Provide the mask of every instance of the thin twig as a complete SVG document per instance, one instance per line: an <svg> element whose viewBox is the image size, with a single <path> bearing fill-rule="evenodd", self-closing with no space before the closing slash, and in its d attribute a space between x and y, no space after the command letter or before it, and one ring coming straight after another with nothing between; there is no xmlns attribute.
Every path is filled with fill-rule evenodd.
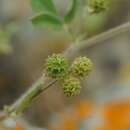
<svg viewBox="0 0 130 130"><path fill-rule="evenodd" d="M78 48L78 50L82 50L82 49L91 47L97 44L99 44L106 40L107 40L115 36L128 31L130 30L130 22L126 22L128 23L125 23L121 25L107 31L93 37L83 41L79 44L76 44L76 48Z"/></svg>
<svg viewBox="0 0 130 130"><path fill-rule="evenodd" d="M96 45L103 43L103 41L107 40L115 36L128 31L130 30L130 22L126 22L128 23L125 23L116 27L112 29L110 29L107 31L92 37L87 39L88 40L84 40L77 44L77 43L72 44L64 53L67 58L72 60L75 56L76 58L77 53L83 51L81 50L87 49Z"/></svg>
<svg viewBox="0 0 130 130"><path fill-rule="evenodd" d="M51 86L56 83L57 80L54 80L50 79L43 74L43 76L42 76L30 87L28 91L24 92L26 93L22 95L20 99L19 97L19 100L15 100L17 101L9 107L9 111L8 112L12 114L10 115L15 115L20 114L27 106L28 108L28 106L32 101L35 97L39 96L40 94L41 93L47 89Z"/></svg>
<svg viewBox="0 0 130 130"><path fill-rule="evenodd" d="M9 107L9 113L7 114L15 114L13 113L17 114L21 113L32 101L34 99L41 93L51 86L56 83L57 80L53 80L49 78L44 75L45 76L43 76L32 85L29 89L24 95L20 97L21 98L14 103L14 104ZM122 25L108 31L104 33L98 35L87 40L85 40L82 42L78 44L73 44L64 52L64 56L69 59L72 59L78 51L83 50L81 49L91 47L97 44L97 43L101 43L101 42L110 38L116 35L127 31L130 30L130 23L128 23L130 22L126 23Z"/></svg>

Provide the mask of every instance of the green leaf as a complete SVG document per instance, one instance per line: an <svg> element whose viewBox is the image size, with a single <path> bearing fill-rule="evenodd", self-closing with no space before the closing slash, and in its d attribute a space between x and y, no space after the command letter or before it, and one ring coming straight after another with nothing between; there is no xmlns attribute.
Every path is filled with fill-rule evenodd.
<svg viewBox="0 0 130 130"><path fill-rule="evenodd" d="M62 25L63 24L60 18L48 13L44 14L46 13L42 13L40 14L39 14L35 16L32 18L32 22L33 24L38 26L47 27L60 28Z"/></svg>
<svg viewBox="0 0 130 130"><path fill-rule="evenodd" d="M46 12L47 12L51 13L56 14L56 9L52 0L31 0L32 9L35 11L39 12L43 12L41 11Z"/></svg>
<svg viewBox="0 0 130 130"><path fill-rule="evenodd" d="M71 22L75 16L76 12L77 12L77 8L79 3L79 0L71 0L71 2L69 6L69 8L66 15L64 17L64 21L67 23Z"/></svg>

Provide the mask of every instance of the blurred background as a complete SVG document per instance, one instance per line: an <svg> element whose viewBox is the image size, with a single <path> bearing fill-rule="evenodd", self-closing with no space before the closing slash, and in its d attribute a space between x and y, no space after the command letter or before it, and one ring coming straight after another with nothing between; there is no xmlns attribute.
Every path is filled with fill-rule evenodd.
<svg viewBox="0 0 130 130"><path fill-rule="evenodd" d="M101 43L95 45L90 48L85 48L78 53L81 55L85 55L92 59L94 66L92 74L82 82L82 90L79 96L69 98L65 97L58 84L50 88L40 95L29 107L25 112L22 120L26 120L31 125L41 128L45 128L48 130L130 130L130 31L116 36ZM32 26L30 19L34 13L31 8L30 4L30 0L0 0L0 108L2 109L4 105L8 105L14 102L21 94L25 92L34 81L42 74L44 62L48 55L53 53L64 51L71 43L69 36L64 31L58 30L54 30L47 28L40 28ZM90 15L85 12L84 22L81 21L80 16L80 11L75 20L72 27L76 32L86 32L88 38L124 23L130 20L130 0L111 0L112 2L110 9L108 11L94 15ZM61 13L63 15L68 4L69 0L54 0L57 7ZM84 0L82 0L81 9L84 4Z"/></svg>

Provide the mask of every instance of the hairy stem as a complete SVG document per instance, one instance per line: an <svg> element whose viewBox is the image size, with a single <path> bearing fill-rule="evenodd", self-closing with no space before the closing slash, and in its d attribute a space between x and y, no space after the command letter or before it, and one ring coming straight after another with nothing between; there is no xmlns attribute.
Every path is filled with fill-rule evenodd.
<svg viewBox="0 0 130 130"><path fill-rule="evenodd" d="M130 30L130 22L126 22L128 23L125 23L121 25L107 31L97 35L93 37L86 40L83 40L80 44L76 44L76 48L78 48L78 50L82 50L82 49L91 47L97 44L99 44L104 41L109 39L115 36L128 31Z"/></svg>
<svg viewBox="0 0 130 130"><path fill-rule="evenodd" d="M29 90L18 99L14 104L9 107L9 111L8 113L9 115L16 114L16 115L21 113L32 101L34 99L41 93L51 86L57 82L57 80L54 80L50 79L44 75L45 76L43 76L32 85ZM88 47L90 47L97 44L97 43L101 43L101 42L110 38L116 35L127 31L130 30L130 24L129 22L127 23L122 25L108 31L104 33L98 35L87 40L83 41L82 42L77 44L73 44L64 52L64 56L69 59L71 59L71 55L73 57L72 55L75 55L78 51Z"/></svg>
<svg viewBox="0 0 130 130"><path fill-rule="evenodd" d="M64 24L63 26L63 30L68 34L69 34L70 38L71 38L72 42L76 42L77 39L74 34L71 30L68 24Z"/></svg>
<svg viewBox="0 0 130 130"><path fill-rule="evenodd" d="M55 80L51 80L51 82L49 82L49 79L43 76L40 77L42 78L40 78L31 86L27 92L24 92L26 93L22 95L20 99L19 97L18 101L17 99L16 102L9 107L9 109L8 113L11 115L17 115L21 113L21 111L22 113L24 109L29 106L29 105L35 97L37 97L40 93L44 91L51 86L57 81Z"/></svg>

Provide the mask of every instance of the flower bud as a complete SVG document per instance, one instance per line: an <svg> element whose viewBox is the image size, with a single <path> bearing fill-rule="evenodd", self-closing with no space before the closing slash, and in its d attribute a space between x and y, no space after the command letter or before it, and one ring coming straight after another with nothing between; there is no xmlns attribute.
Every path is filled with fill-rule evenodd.
<svg viewBox="0 0 130 130"><path fill-rule="evenodd" d="M61 78L66 75L66 74L68 71L68 64L65 58L60 54L51 54L53 55L47 57L49 58L46 60L46 69L47 75L51 77L52 78Z"/></svg>
<svg viewBox="0 0 130 130"><path fill-rule="evenodd" d="M65 95L69 97L72 96L78 95L80 92L81 87L79 79L69 76L69 78L68 76L65 80L64 78L63 85L63 90Z"/></svg>
<svg viewBox="0 0 130 130"><path fill-rule="evenodd" d="M80 57L76 58L71 67L71 70L72 74L76 76L81 78L85 76L89 76L88 75L92 70L93 65L90 59L86 57Z"/></svg>
<svg viewBox="0 0 130 130"><path fill-rule="evenodd" d="M88 0L88 12L93 13L99 13L106 10L108 7L108 3L109 5L108 0Z"/></svg>

